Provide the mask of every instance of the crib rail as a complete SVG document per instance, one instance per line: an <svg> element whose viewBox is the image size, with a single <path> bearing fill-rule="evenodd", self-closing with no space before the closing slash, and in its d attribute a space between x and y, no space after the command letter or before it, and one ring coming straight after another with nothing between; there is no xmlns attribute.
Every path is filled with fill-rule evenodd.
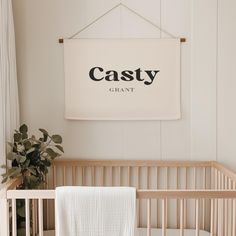
<svg viewBox="0 0 236 236"><path fill-rule="evenodd" d="M181 236L184 236L184 223L183 219L184 215L184 200L189 199L196 199L196 220L195 225L196 236L199 235L200 229L199 221L200 205L200 201L207 199L211 199L212 207L215 202L219 203L219 208L217 208L219 211L218 221L220 230L224 227L220 220L223 216L222 205L224 200L228 200L233 201L233 208L231 216L232 218L232 223L236 223L235 220L235 209L236 190L220 190L222 191L214 190L200 190L196 191L192 190L170 190L166 191L160 190L137 190L137 199L145 199L147 207L147 211L146 215L147 219L147 236L151 236L151 217L152 211L151 200L156 199L161 200L162 221L161 226L162 232L162 236L166 236L167 225L166 224L166 217L167 199L180 199L180 226L179 231ZM16 199L24 199L26 204L26 236L31 236L30 229L30 201L37 200L38 204L38 235L43 236L43 200L55 199L55 190L9 190L6 197L11 200L12 210L13 217L16 213ZM14 216L12 219L12 236L16 236L16 220ZM235 224L232 224L232 235L235 236ZM212 235L218 235L213 233L214 221L211 222ZM211 217L213 218L215 214L213 206L211 212ZM9 233L5 235L9 235Z"/></svg>
<svg viewBox="0 0 236 236"><path fill-rule="evenodd" d="M225 167L217 162L205 161L179 161L120 161L76 160L57 160L53 164L46 181L45 190L14 190L20 184L21 180L16 180L8 184L0 193L0 206L4 213L3 225L7 227L0 227L1 236L16 235L16 199L25 199L26 219L26 236L35 235L43 236L43 229L52 229L54 226L54 209L55 187L65 185L102 186L133 186L137 188L137 226L147 228L147 236L151 236L151 228L161 228L162 232L162 236L166 236L166 232L167 228L172 228L179 229L180 236L184 236L184 229L189 228L194 228L197 236L202 229L211 232L211 236L236 236L236 175ZM8 219L11 213L11 226Z"/></svg>
<svg viewBox="0 0 236 236"><path fill-rule="evenodd" d="M236 198L236 190L196 190L142 190L137 190L136 197L138 199L232 199ZM10 190L8 191L7 192L7 199L55 199L55 190Z"/></svg>

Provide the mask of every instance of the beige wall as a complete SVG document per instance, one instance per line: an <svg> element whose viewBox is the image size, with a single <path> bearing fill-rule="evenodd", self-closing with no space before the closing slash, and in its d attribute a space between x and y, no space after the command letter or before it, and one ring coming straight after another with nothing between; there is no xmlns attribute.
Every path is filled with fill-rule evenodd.
<svg viewBox="0 0 236 236"><path fill-rule="evenodd" d="M65 156L70 157L114 159L153 159L218 160L236 169L236 147L235 143L236 123L236 109L235 105L236 97L234 90L236 86L235 72L236 50L235 42L236 34L236 28L233 24L236 20L236 0L181 0L128 0L124 0L123 2L174 35L186 37L188 42L182 45L182 81L181 85L182 97L182 119L177 121L70 121L64 118L63 46L57 43L59 36L68 37L119 2L114 0L13 0L16 34L17 55L21 110L21 120L30 125L33 131L42 126L52 132L57 132L63 135L64 139ZM117 9L80 35L82 37L166 37L153 27L124 9Z"/></svg>

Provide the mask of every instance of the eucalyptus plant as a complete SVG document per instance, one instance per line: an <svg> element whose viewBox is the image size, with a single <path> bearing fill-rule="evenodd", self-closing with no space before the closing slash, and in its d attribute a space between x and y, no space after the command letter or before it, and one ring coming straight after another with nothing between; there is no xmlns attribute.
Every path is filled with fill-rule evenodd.
<svg viewBox="0 0 236 236"><path fill-rule="evenodd" d="M6 172L2 176L3 178L2 183L4 183L10 179L17 178L15 177L21 176L23 180L21 186L19 186L19 189L32 189L39 188L45 180L45 175L48 173L48 169L51 165L53 160L61 155L64 151L62 145L62 136L55 134L51 135L44 129L38 129L41 133L41 137L37 139L35 135L29 136L28 133L28 126L24 124L20 126L19 130L15 130L13 143L9 143L10 151L8 152L7 159L11 161L11 166L4 165L1 167L6 169Z"/></svg>

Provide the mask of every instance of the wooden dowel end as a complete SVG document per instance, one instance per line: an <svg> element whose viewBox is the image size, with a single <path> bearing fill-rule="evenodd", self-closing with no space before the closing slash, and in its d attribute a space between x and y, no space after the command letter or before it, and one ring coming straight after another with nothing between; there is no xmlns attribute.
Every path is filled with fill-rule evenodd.
<svg viewBox="0 0 236 236"><path fill-rule="evenodd" d="M60 43L64 43L64 39L63 38L59 38L58 42Z"/></svg>

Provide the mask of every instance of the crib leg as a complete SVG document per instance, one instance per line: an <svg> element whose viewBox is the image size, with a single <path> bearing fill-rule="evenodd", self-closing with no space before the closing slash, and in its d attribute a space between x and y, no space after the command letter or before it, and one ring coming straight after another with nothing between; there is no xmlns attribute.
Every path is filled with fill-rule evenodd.
<svg viewBox="0 0 236 236"><path fill-rule="evenodd" d="M0 200L1 218L1 223L0 232L0 236L9 236L9 208L7 199L3 199L5 198L1 199Z"/></svg>

